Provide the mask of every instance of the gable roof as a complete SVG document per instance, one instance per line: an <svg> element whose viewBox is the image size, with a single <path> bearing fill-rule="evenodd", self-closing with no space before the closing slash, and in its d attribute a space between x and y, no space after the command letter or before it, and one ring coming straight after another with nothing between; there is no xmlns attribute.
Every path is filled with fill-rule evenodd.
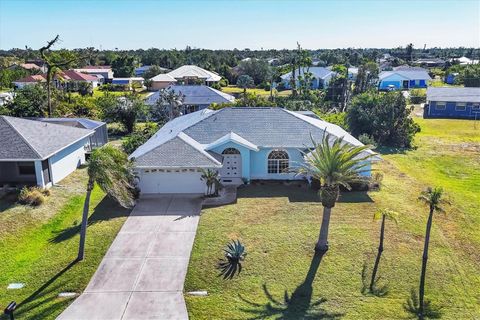
<svg viewBox="0 0 480 320"><path fill-rule="evenodd" d="M176 94L180 94L184 96L183 105L209 105L213 103L224 103L233 102L235 99L235 97L205 85L171 85L165 90L173 90ZM160 91L155 93L147 98L147 104L154 104L158 100L160 95Z"/></svg>
<svg viewBox="0 0 480 320"><path fill-rule="evenodd" d="M209 150L210 150L229 142L233 142L246 148L251 150L258 151L259 151L259 149L256 145L245 139L233 132L229 132L231 133L228 133L222 137L211 143L205 148Z"/></svg>
<svg viewBox="0 0 480 320"><path fill-rule="evenodd" d="M410 69L408 70L404 70L386 71L382 71L379 75L379 80L382 80L395 74L396 74L408 80L432 80L427 71L425 70Z"/></svg>
<svg viewBox="0 0 480 320"><path fill-rule="evenodd" d="M42 82L46 82L46 76L43 74L40 74L36 75L30 75L26 77L13 81L15 83L31 83Z"/></svg>
<svg viewBox="0 0 480 320"><path fill-rule="evenodd" d="M430 101L455 102L465 102L480 103L480 88L476 87L429 87L427 90L427 100Z"/></svg>
<svg viewBox="0 0 480 320"><path fill-rule="evenodd" d="M149 79L155 82L177 82L177 80L170 75L168 74L159 74Z"/></svg>
<svg viewBox="0 0 480 320"><path fill-rule="evenodd" d="M107 123L99 121L98 121L85 118L37 118L33 120L35 120L45 122L60 124L75 124L75 126L79 128L90 129L94 130L95 129Z"/></svg>
<svg viewBox="0 0 480 320"><path fill-rule="evenodd" d="M204 69L194 65L184 65L168 73L172 77L176 79L196 78L203 79L206 81L216 82L221 80L221 76L213 72Z"/></svg>
<svg viewBox="0 0 480 320"><path fill-rule="evenodd" d="M312 73L315 78L323 79L327 78L327 77L335 74L335 72L324 67L311 67L308 69L309 68L305 67L300 68L296 69L296 76L304 76L304 72L305 74L308 70L308 72ZM284 80L289 80L292 76L292 72L289 72L285 74L280 77Z"/></svg>
<svg viewBox="0 0 480 320"><path fill-rule="evenodd" d="M221 162L202 148L198 143L182 132L175 137L154 148L149 152L142 155L135 159L135 163L137 167L170 167L174 168L189 167L202 167L206 168L211 167L221 167Z"/></svg>
<svg viewBox="0 0 480 320"><path fill-rule="evenodd" d="M42 160L47 158L76 142L93 134L95 132L90 130L48 123L20 118L5 116L0 116L0 135L2 138L0 141L0 160Z"/></svg>
<svg viewBox="0 0 480 320"><path fill-rule="evenodd" d="M65 70L67 71L62 71L56 74L54 78L60 78L64 80L81 81L96 81L99 79L92 75L87 74L75 71L76 70ZM47 77L46 73L42 73L44 74L32 75L28 76L15 81L13 82L23 83L23 82L27 83L34 82L46 82Z"/></svg>

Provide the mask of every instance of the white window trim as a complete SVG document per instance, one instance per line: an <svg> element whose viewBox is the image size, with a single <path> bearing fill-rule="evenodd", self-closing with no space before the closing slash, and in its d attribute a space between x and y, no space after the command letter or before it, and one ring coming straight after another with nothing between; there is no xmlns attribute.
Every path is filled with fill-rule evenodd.
<svg viewBox="0 0 480 320"><path fill-rule="evenodd" d="M284 161L286 160L288 162L286 170L287 168L287 171L290 167L290 155L287 150L277 149L273 149L275 150L271 150L267 155L267 174L270 175L286 174L288 172L282 172L280 169L280 161ZM270 154L276 151L285 152L288 158L286 159L269 159ZM274 162L276 162L276 172L269 172L269 166L271 161Z"/></svg>
<svg viewBox="0 0 480 320"><path fill-rule="evenodd" d="M456 103L455 107L455 111L466 111L466 103Z"/></svg>
<svg viewBox="0 0 480 320"><path fill-rule="evenodd" d="M446 110L446 102L436 102L435 107L436 110Z"/></svg>

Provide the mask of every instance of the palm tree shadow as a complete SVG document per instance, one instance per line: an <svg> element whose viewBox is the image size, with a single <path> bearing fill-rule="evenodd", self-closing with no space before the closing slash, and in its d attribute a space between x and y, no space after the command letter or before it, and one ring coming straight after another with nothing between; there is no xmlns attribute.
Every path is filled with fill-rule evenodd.
<svg viewBox="0 0 480 320"><path fill-rule="evenodd" d="M131 209L127 209L122 207L115 202L111 197L105 196L97 206L95 207L93 212L88 219L88 227L96 223L120 217L124 217L130 214ZM49 240L49 242L54 243L59 243L72 238L80 232L80 226L81 212L79 212L79 218L78 223L70 227L60 230L51 232L55 235Z"/></svg>
<svg viewBox="0 0 480 320"><path fill-rule="evenodd" d="M324 297L312 302L313 288L313 282L318 269L324 254L322 253L316 253L313 258L308 272L305 279L294 291L290 296L286 289L282 300L276 299L269 291L265 283L262 287L268 302L263 304L250 301L239 295L239 298L250 306L249 308L242 308L241 310L253 316L248 319L262 319L269 317L276 316L276 319L288 320L307 319L340 319L344 314L329 312L320 306L327 301Z"/></svg>

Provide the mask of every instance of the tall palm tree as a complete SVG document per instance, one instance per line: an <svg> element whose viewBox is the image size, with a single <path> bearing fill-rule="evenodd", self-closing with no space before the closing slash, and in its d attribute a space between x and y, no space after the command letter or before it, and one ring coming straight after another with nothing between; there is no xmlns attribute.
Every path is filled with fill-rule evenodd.
<svg viewBox="0 0 480 320"><path fill-rule="evenodd" d="M442 209L442 204L450 203L448 201L442 198L444 193L442 187L429 187L424 191L422 191L420 197L419 195L419 200L423 202L429 206L429 214L427 222L426 230L424 247L422 261L422 265L420 281L419 292L419 306L418 315L420 319L424 319L424 301L426 270L428 257L430 234L433 220L433 216L434 212L445 212L443 208Z"/></svg>
<svg viewBox="0 0 480 320"><path fill-rule="evenodd" d="M132 168L132 163L127 159L127 155L120 150L109 145L93 150L88 161L88 180L86 194L83 211L81 227L79 248L77 260L80 261L84 259L85 244L88 218L91 193L96 184L106 193L116 201L123 207L132 207L135 201L133 182L134 178Z"/></svg>
<svg viewBox="0 0 480 320"><path fill-rule="evenodd" d="M364 181L366 179L360 175L369 171L368 164L368 160L374 155L366 152L370 146L353 146L345 142L343 137L338 138L324 132L323 140L319 143L315 142L312 137L313 151L305 156L305 163L296 169L299 174L306 175L318 180L321 185L320 192L321 201L324 208L322 222L318 241L315 247L315 251L326 252L328 249L328 235L331 212L339 196L339 187L342 186L349 190L351 189L350 183Z"/></svg>
<svg viewBox="0 0 480 320"><path fill-rule="evenodd" d="M377 256L375 262L374 267L372 273L371 280L369 288L372 293L374 292L374 288L379 264L382 252L383 252L384 235L385 227L385 222L387 219L395 222L396 223L398 222L397 218L399 214L391 210L386 209L382 209L377 211L374 215L374 220L378 220L381 219L380 238Z"/></svg>

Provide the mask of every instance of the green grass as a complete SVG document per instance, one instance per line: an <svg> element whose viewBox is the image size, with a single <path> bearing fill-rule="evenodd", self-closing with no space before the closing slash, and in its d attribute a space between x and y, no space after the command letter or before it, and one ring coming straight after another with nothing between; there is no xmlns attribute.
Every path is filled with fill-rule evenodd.
<svg viewBox="0 0 480 320"><path fill-rule="evenodd" d="M331 319L341 315L342 319L406 319L411 316L403 308L412 288L418 290L424 232L428 211L417 199L419 192L429 185L443 185L452 203L445 215L439 214L435 216L432 232L426 289L427 297L442 314L442 319L474 319L480 317L480 255L479 229L480 225L480 187L479 130L474 130L472 121L417 119L423 129L416 139L417 149L403 153L382 154L383 160L375 166L385 176L382 189L378 192L346 194L333 210L330 233L330 250L321 262L313 258L313 247L318 234L322 212L322 207L313 191L292 186L251 186L240 190L237 204L203 210L186 279L185 291L208 290L208 297L185 296L191 319L285 319L322 318ZM379 224L371 220L377 208L391 208L401 213L398 225L387 223L385 249L380 266L380 275L390 291L386 297L365 296L361 292L361 271L365 262L371 271L378 243ZM219 277L215 266L227 241L238 238L243 241L248 252L241 275L233 280L224 280ZM289 302L284 302L285 293L289 298Z"/></svg>
<svg viewBox="0 0 480 320"><path fill-rule="evenodd" d="M8 200L0 200L0 303L2 307L14 299L19 305L15 314L17 319L53 319L74 300L57 298L58 294L65 291L81 293L88 283L106 251L122 225L128 212L118 207L97 187L92 194L85 260L78 263L72 264L77 255L79 237L78 235L86 183L86 169L80 169L61 182L61 185L52 188L52 193L45 204L37 208L28 207L16 204ZM7 290L8 283L19 282L25 283L25 287L18 290Z"/></svg>
<svg viewBox="0 0 480 320"><path fill-rule="evenodd" d="M230 94L238 95L243 93L243 88L240 88L236 86L229 86L227 87L223 87L221 91ZM259 96L267 97L270 96L270 91L267 91L263 89L254 88L251 88L247 89L248 94L249 93L253 93ZM278 95L279 96L288 96L291 94L291 90L287 90L281 91L274 90L274 94Z"/></svg>

